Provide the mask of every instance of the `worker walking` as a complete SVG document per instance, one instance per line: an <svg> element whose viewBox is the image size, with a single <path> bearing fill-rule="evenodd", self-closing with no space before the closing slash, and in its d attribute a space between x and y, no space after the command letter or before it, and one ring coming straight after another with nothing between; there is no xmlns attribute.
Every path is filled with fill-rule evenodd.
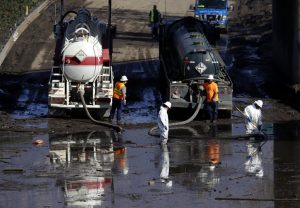
<svg viewBox="0 0 300 208"><path fill-rule="evenodd" d="M126 107L126 84L128 80L126 76L122 76L120 80L121 81L116 82L113 93L112 107L110 112L110 116L109 117L111 121L114 119L114 115L116 110L117 110L117 123L120 123L121 121L121 112L124 104Z"/></svg>
<svg viewBox="0 0 300 208"><path fill-rule="evenodd" d="M164 103L163 104L160 108L160 110L158 116L158 121L157 119L159 130L160 130L160 134L161 144L163 145L167 143L168 139L169 127L169 123L168 112L167 112L171 107L171 103L168 101Z"/></svg>
<svg viewBox="0 0 300 208"><path fill-rule="evenodd" d="M218 92L219 92L217 83L213 81L214 79L214 77L211 73L208 77L208 80L203 84L203 88L204 90L206 95L206 99L205 104L210 120L211 123L216 123L216 122L218 115L218 101L219 103Z"/></svg>
<svg viewBox="0 0 300 208"><path fill-rule="evenodd" d="M150 9L149 16L149 22L152 32L152 38L157 38L158 34L158 29L161 16L160 12L157 10L157 6L155 5L153 5L153 9L151 11Z"/></svg>
<svg viewBox="0 0 300 208"><path fill-rule="evenodd" d="M255 134L260 132L262 127L262 118L261 109L263 105L263 101L259 100L258 100L253 103L254 104L249 105L244 109L244 113L246 126L246 134Z"/></svg>

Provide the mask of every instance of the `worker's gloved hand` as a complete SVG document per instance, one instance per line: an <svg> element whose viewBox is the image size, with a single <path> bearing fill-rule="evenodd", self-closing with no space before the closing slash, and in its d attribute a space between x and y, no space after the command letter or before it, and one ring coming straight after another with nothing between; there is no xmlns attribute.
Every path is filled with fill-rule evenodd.
<svg viewBox="0 0 300 208"><path fill-rule="evenodd" d="M126 106L127 104L126 100L123 100L123 105Z"/></svg>

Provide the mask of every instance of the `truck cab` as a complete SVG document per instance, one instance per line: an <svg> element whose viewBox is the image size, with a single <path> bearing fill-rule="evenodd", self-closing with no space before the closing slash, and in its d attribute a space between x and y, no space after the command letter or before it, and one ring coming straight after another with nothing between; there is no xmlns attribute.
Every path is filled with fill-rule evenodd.
<svg viewBox="0 0 300 208"><path fill-rule="evenodd" d="M194 11L194 17L200 20L208 22L209 24L214 26L222 31L227 32L228 22L228 0L195 0Z"/></svg>

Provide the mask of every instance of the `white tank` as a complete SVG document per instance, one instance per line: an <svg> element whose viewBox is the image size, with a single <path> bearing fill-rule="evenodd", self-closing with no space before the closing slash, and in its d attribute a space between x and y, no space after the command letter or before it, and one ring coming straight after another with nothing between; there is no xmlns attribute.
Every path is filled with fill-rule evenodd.
<svg viewBox="0 0 300 208"><path fill-rule="evenodd" d="M65 48L63 50L63 70L64 74L69 80L77 82L84 82L93 81L101 71L103 63L102 52L102 48L101 44L97 40L97 39L91 36L86 35L85 37L84 35L80 37L75 37L65 44Z"/></svg>

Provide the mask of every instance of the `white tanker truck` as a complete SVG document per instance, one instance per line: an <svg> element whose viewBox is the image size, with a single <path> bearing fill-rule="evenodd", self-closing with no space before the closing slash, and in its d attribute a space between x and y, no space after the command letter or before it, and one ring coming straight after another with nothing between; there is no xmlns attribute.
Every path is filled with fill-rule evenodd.
<svg viewBox="0 0 300 208"><path fill-rule="evenodd" d="M88 109L100 118L106 115L111 106L113 90L113 73L111 65L110 54L111 38L110 25L99 20L86 9L81 9L77 12L71 11L65 13L61 18L60 22L54 25L54 32L56 41L56 45L54 59L54 63L49 82L48 103L50 115L55 115L55 112L60 111L64 112L68 109ZM64 19L71 13L75 14L75 17L67 21Z"/></svg>

